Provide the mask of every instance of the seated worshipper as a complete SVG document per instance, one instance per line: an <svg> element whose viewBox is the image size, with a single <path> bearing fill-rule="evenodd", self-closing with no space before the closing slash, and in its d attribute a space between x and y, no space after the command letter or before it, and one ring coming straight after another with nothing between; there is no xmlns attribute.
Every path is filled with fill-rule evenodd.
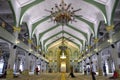
<svg viewBox="0 0 120 80"><path fill-rule="evenodd" d="M119 75L118 75L117 71L114 71L113 76L108 79L117 79Z"/></svg>
<svg viewBox="0 0 120 80"><path fill-rule="evenodd" d="M36 76L37 74L38 76L39 71L37 66L35 69Z"/></svg>
<svg viewBox="0 0 120 80"><path fill-rule="evenodd" d="M70 71L71 71L68 77L71 76L72 78L76 78L75 77L73 73L73 67L71 65Z"/></svg>

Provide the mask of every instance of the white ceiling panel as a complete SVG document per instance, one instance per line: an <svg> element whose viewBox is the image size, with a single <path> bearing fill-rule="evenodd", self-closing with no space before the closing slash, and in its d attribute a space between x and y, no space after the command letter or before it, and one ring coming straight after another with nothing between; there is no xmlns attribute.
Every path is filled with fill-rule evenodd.
<svg viewBox="0 0 120 80"><path fill-rule="evenodd" d="M57 24L55 24L51 22L48 22L51 20L47 20L43 22L38 25L35 30L36 32L34 33L38 34L43 32L51 28L56 25Z"/></svg>
<svg viewBox="0 0 120 80"><path fill-rule="evenodd" d="M86 36L82 36L84 35L79 32L72 29L68 27L64 27L64 30L72 35L73 35L79 38L79 39L86 40L85 37Z"/></svg>
<svg viewBox="0 0 120 80"><path fill-rule="evenodd" d="M70 25L71 25L77 29L82 31L86 33L90 33L90 26L88 25L84 22L76 19L77 22L70 23Z"/></svg>
<svg viewBox="0 0 120 80"><path fill-rule="evenodd" d="M36 0L17 0L18 3L21 7L26 5L35 1Z"/></svg>
<svg viewBox="0 0 120 80"><path fill-rule="evenodd" d="M44 40L48 38L61 31L62 31L62 27L60 26L48 32L43 35L41 40L43 41Z"/></svg>

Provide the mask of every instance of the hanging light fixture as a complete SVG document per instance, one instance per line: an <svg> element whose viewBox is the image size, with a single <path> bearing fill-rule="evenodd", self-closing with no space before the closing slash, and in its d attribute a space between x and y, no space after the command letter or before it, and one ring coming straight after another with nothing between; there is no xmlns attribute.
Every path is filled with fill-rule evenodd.
<svg viewBox="0 0 120 80"><path fill-rule="evenodd" d="M67 47L64 43L64 36L62 36L62 45L59 46L60 51L61 49L62 55L60 57L61 59L65 59L66 57L66 55L64 53L67 48Z"/></svg>
<svg viewBox="0 0 120 80"><path fill-rule="evenodd" d="M81 10L82 9L77 9L75 10L71 5L73 4L69 3L71 4L67 4L63 1L65 0L62 0L60 4L58 5L59 4L55 4L55 7L52 7L51 10L47 10L45 11L50 12L50 17L52 22L53 21L58 24L64 25L70 22L74 22L72 21L76 22L75 19L76 16L79 16L74 13Z"/></svg>
<svg viewBox="0 0 120 80"><path fill-rule="evenodd" d="M67 47L64 43L65 41L64 36L64 32L63 34L64 30L63 25L62 27L62 32L63 30L62 35L62 45L59 46L60 51L61 49L62 55L60 57L61 59L65 59L66 57L66 55L64 53L67 48Z"/></svg>
<svg viewBox="0 0 120 80"><path fill-rule="evenodd" d="M66 59L66 56L63 51L62 54L60 57L62 59Z"/></svg>
<svg viewBox="0 0 120 80"><path fill-rule="evenodd" d="M64 35L64 26L62 26L62 35L61 39L62 37L62 41L61 44L62 42L61 46L58 47L63 51L64 51L68 48L67 47L64 43L65 42Z"/></svg>

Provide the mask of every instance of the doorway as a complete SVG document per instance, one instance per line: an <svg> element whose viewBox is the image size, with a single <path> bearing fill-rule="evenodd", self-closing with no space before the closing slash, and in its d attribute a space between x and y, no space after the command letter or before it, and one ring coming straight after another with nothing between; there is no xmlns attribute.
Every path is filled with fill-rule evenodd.
<svg viewBox="0 0 120 80"><path fill-rule="evenodd" d="M61 62L61 72L66 72L66 62Z"/></svg>

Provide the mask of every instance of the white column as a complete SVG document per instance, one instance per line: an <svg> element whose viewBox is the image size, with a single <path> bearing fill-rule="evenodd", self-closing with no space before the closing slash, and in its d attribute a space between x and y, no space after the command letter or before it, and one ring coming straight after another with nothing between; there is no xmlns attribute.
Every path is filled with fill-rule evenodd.
<svg viewBox="0 0 120 80"><path fill-rule="evenodd" d="M113 46L111 47L112 51L112 57L115 65L115 69L119 74L120 75L119 63L117 62L118 60L118 55L116 46L113 42L112 39L113 41L113 36L112 38L113 35L114 25L110 25L112 26L107 26L106 28L109 33L110 40L111 40L110 44L114 44L114 48Z"/></svg>
<svg viewBox="0 0 120 80"><path fill-rule="evenodd" d="M21 30L21 28L19 27L13 26L15 39L15 43L14 43L12 47L11 45L10 51L10 55L9 56L7 70L7 74L6 78L9 79L13 78L13 67L15 62L16 52L16 46L19 42L18 41L18 35ZM14 47L14 45L15 45L15 46Z"/></svg>
<svg viewBox="0 0 120 80"><path fill-rule="evenodd" d="M13 78L13 69L15 61L16 53L16 49L13 49L13 46L15 45L11 45L10 49L10 53L8 61L7 72L7 76L6 76L8 79Z"/></svg>
<svg viewBox="0 0 120 80"><path fill-rule="evenodd" d="M99 76L102 76L102 65L101 67L102 63L101 54L99 53L97 53L98 64L98 68Z"/></svg>
<svg viewBox="0 0 120 80"><path fill-rule="evenodd" d="M10 48L10 53L8 61L8 68L6 69L13 69L13 68L15 61L16 53L16 49L13 49L13 45L14 46L13 44Z"/></svg>
<svg viewBox="0 0 120 80"><path fill-rule="evenodd" d="M25 53L25 61L23 74L25 75L29 75L30 62L29 58L30 54L29 53Z"/></svg>
<svg viewBox="0 0 120 80"><path fill-rule="evenodd" d="M82 66L82 60L79 64L80 68L79 69L80 73L81 73L83 69Z"/></svg>
<svg viewBox="0 0 120 80"><path fill-rule="evenodd" d="M20 57L17 57L15 65L16 72L20 71L19 70L21 60Z"/></svg>
<svg viewBox="0 0 120 80"><path fill-rule="evenodd" d="M115 67L115 71L116 69L119 73L120 75L120 71L119 66L120 65L118 61L118 57L117 48L116 47L118 47L114 44L115 47L113 49L111 46L110 48L112 52L111 54Z"/></svg>

